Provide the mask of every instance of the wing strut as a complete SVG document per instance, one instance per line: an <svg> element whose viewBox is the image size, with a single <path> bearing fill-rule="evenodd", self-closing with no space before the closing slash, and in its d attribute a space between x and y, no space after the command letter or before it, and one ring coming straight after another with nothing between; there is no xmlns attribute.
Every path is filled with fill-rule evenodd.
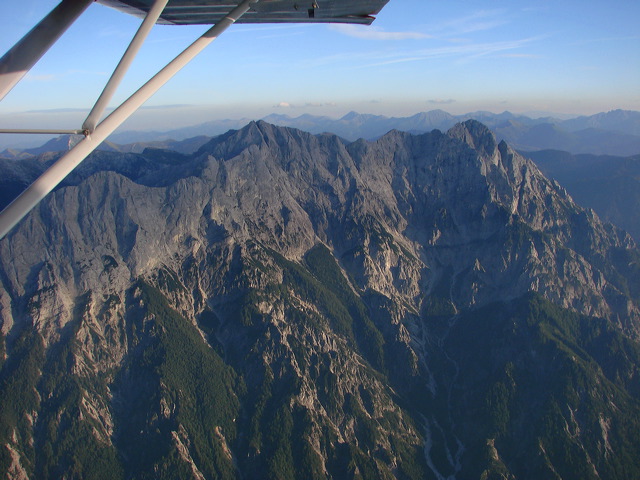
<svg viewBox="0 0 640 480"><path fill-rule="evenodd" d="M169 0L155 0L153 6L149 11L115 70L93 108L84 122L81 128L90 134L94 131L97 123L127 71L140 48L161 14Z"/></svg>
<svg viewBox="0 0 640 480"><path fill-rule="evenodd" d="M224 31L249 10L251 6L261 0L242 0L232 11L213 26L175 58L109 115L90 133L66 154L60 158L0 213L0 239L4 237L13 227L51 191L78 165L160 88ZM106 86L105 91L111 88Z"/></svg>
<svg viewBox="0 0 640 480"><path fill-rule="evenodd" d="M0 101L4 98L11 90L82 13L94 0L63 0L51 12L0 59Z"/></svg>

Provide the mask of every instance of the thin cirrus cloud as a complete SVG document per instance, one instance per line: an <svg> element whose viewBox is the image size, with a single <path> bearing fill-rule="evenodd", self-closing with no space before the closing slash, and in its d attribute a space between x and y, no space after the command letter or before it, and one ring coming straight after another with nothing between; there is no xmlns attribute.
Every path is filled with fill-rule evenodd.
<svg viewBox="0 0 640 480"><path fill-rule="evenodd" d="M419 32L389 32L378 28L372 27L365 29L357 25L341 24L335 24L330 26L331 29L337 32L350 37L366 40L384 41L395 40L417 40L431 38L431 36L427 34Z"/></svg>
<svg viewBox="0 0 640 480"><path fill-rule="evenodd" d="M450 36L465 35L477 32L491 30L509 23L508 16L504 10L495 9L497 10L485 10L477 11L468 15L451 20L442 22L434 27L434 31L440 33L445 36Z"/></svg>
<svg viewBox="0 0 640 480"><path fill-rule="evenodd" d="M426 104L427 103L433 105L448 105L452 104L456 102L456 100L454 99L448 98L450 99L433 99L427 100Z"/></svg>
<svg viewBox="0 0 640 480"><path fill-rule="evenodd" d="M370 67L409 62L414 62L431 59L450 57L456 57L463 61L467 61L476 58L499 54L503 57L507 55L513 56L517 55L521 57L525 55L513 52L539 39L538 37L533 37L524 39L507 41L456 45L415 50L411 51L390 53L385 56L377 56L378 61L361 65L361 67Z"/></svg>
<svg viewBox="0 0 640 480"><path fill-rule="evenodd" d="M282 101L275 105L274 104L274 108L285 109L307 108L311 108L328 107L336 106L336 102L308 102L304 104L295 104L288 102Z"/></svg>
<svg viewBox="0 0 640 480"><path fill-rule="evenodd" d="M359 53L342 53L304 60L305 68L320 67L328 65L348 64L348 68L355 69L377 67L395 64L417 62L428 60L446 58L456 59L460 62L470 61L474 59L493 55L502 57L517 55L521 56L527 54L518 50L540 39L540 36L518 40L450 45L428 48L394 50Z"/></svg>
<svg viewBox="0 0 640 480"><path fill-rule="evenodd" d="M25 76L25 81L32 82L50 82L54 81L58 79L58 76L57 76L53 74L34 74L30 72L27 72Z"/></svg>

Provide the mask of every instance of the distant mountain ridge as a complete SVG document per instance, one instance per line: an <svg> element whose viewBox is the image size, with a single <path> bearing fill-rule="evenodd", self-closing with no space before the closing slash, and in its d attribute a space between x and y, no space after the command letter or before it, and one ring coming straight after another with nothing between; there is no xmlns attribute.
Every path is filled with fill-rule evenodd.
<svg viewBox="0 0 640 480"><path fill-rule="evenodd" d="M442 110L433 110L406 117L392 117L351 112L338 119L307 114L296 117L280 114L267 115L263 120L275 125L293 127L315 134L332 133L351 141L361 138L375 139L394 129L414 133L426 133L435 129L446 131L458 122L474 119L488 126L496 135L499 140L505 140L514 148L526 151L550 149L561 150L576 154L602 154L628 156L640 153L640 112L634 111L618 110L565 120L552 117L531 118L506 111L499 114L481 111L458 115L452 115ZM197 148L180 142L197 137L203 139L221 134L231 129L240 129L252 119L217 120L165 132L131 131L113 134L100 148L106 150L113 149L118 151L140 153L147 146L172 149L184 153L192 153ZM6 158L24 158L25 154L33 155L59 147L54 144L50 144L39 148L6 150L0 154Z"/></svg>
<svg viewBox="0 0 640 480"><path fill-rule="evenodd" d="M273 124L298 128L314 133L330 132L350 140L359 138L374 139L393 129L415 133L425 133L435 129L446 131L456 123L471 119L479 121L488 126L496 135L499 140L505 140L514 148L526 151L548 149L564 150L573 153L605 154L626 156L640 153L640 112L617 110L586 117L564 120L549 117L533 119L523 115L518 115L507 112L496 114L488 112L477 112L460 115L453 115L441 110L435 110L401 118L359 114L352 112L337 120L306 115L294 118L283 115L270 115L264 119Z"/></svg>

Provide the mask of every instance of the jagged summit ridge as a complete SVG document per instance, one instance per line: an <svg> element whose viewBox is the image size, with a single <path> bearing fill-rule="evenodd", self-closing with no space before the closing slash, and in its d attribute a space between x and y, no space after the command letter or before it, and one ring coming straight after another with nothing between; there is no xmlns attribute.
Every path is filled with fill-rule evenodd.
<svg viewBox="0 0 640 480"><path fill-rule="evenodd" d="M65 230L68 242L54 249L61 260L65 249L89 252L79 263L90 262L92 241L106 246L104 253L129 266L133 278L145 274L192 249L184 242L207 244L208 231L219 229L234 239L256 239L295 259L321 241L340 254L368 241L367 225L377 225L424 262L426 268L437 271L436 264L453 262L460 273L478 260L486 266L494 264L492 284L504 276L504 296L516 296L533 287L568 306L587 301L574 298L602 298L596 287L600 274L587 267L589 256L606 244L608 249L629 247L631 240L575 205L564 192L545 178L533 164L502 143L498 144L488 129L472 119L451 129L447 134L436 132L415 136L393 130L375 142L360 141L347 145L333 135L316 136L294 129L274 126L260 120L217 138L202 147L193 159L176 168L174 181L163 178L164 189L141 188L139 184L105 178L106 173L88 178L76 189L57 192L48 202L57 206L45 219L36 214L16 234L17 238L36 233L32 222L47 222L39 238L3 244L4 248L21 245L46 244L46 230ZM504 251L505 245L488 239L508 235L508 230L518 223L536 233L541 243L523 254ZM104 232L91 231L83 205L86 197L112 206L105 221L97 223ZM571 249L570 271L586 272L578 277L558 269L552 258L560 245ZM464 299L461 306L495 299L496 289L484 284L473 297ZM509 267L513 254L523 263L518 282L514 282ZM63 212L77 212L77 219L89 225L73 227L78 233L72 233ZM478 248L476 258L468 258L463 246L483 241L488 249ZM581 310L612 313L605 299ZM590 245L573 239L579 228L589 230ZM83 274L77 271L66 280L87 288ZM446 249L456 251L455 258L439 259ZM24 284L27 278L23 275L13 281ZM552 274L552 284L540 280ZM363 278L362 288L373 287ZM566 286L574 283L568 296ZM146 186L153 187L147 176ZM109 231L110 241L103 241Z"/></svg>

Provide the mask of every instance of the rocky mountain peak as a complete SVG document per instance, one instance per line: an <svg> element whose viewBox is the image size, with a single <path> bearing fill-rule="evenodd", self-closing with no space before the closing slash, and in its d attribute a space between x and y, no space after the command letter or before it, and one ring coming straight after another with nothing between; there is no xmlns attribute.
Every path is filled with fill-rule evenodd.
<svg viewBox="0 0 640 480"><path fill-rule="evenodd" d="M459 139L473 149L477 151L482 155L489 157L493 156L498 143L494 134L487 126L475 120L469 120L457 124L446 133L453 138Z"/></svg>
<svg viewBox="0 0 640 480"><path fill-rule="evenodd" d="M285 127L278 127L264 121L260 120L251 122L239 130L232 130L223 135L217 137L201 147L195 155L209 154L221 159L230 159L249 149L270 149L281 150L289 148L295 144L314 142L315 136L296 129Z"/></svg>

